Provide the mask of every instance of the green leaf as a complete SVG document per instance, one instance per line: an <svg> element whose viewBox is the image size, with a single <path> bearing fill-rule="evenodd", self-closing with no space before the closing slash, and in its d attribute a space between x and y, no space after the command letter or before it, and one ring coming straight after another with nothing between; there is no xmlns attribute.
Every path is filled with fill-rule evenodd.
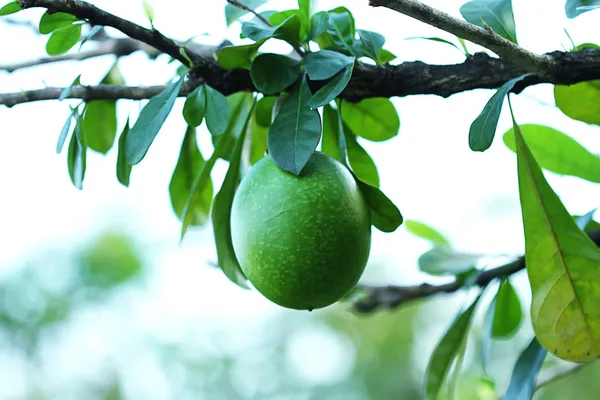
<svg viewBox="0 0 600 400"><path fill-rule="evenodd" d="M523 314L520 301L517 293L508 278L500 284L499 289L494 302L495 306L492 328L492 337L497 338L511 338L518 330L522 321Z"/></svg>
<svg viewBox="0 0 600 400"><path fill-rule="evenodd" d="M104 29L104 26L100 25L96 25L91 28L86 34L83 38L80 43L79 49L81 49L84 44L98 33Z"/></svg>
<svg viewBox="0 0 600 400"><path fill-rule="evenodd" d="M126 155L126 140L130 129L129 124L129 118L128 118L121 134L119 138L118 145L117 167L116 170L117 178L120 183L126 187L129 186L131 170L132 170L132 166L126 162L125 153Z"/></svg>
<svg viewBox="0 0 600 400"><path fill-rule="evenodd" d="M448 40L438 37L428 37L416 36L414 37L409 37L404 39L407 40L412 40L419 39L438 42L450 45L458 50L464 55L463 48L462 50L459 46L452 42Z"/></svg>
<svg viewBox="0 0 600 400"><path fill-rule="evenodd" d="M70 26L73 22L78 21L78 18L70 14L61 12L51 13L47 10L42 16L39 22L39 32L42 34L48 34L58 29L68 26Z"/></svg>
<svg viewBox="0 0 600 400"><path fill-rule="evenodd" d="M581 121L589 124L600 125L600 80L576 83L570 86L554 85L554 97L556 105L565 115L575 120Z"/></svg>
<svg viewBox="0 0 600 400"><path fill-rule="evenodd" d="M481 354L482 368L484 373L489 376L490 375L489 368L489 359L492 340L492 329L494 321L494 316L496 308L496 295L494 297L489 305L484 317L484 319L481 337Z"/></svg>
<svg viewBox="0 0 600 400"><path fill-rule="evenodd" d="M371 219L371 223L379 230L387 233L395 231L403 222L403 218L399 210L394 204L382 191L375 187L361 181L357 180L360 189L370 209Z"/></svg>
<svg viewBox="0 0 600 400"><path fill-rule="evenodd" d="M520 125L521 132L538 164L543 168L558 174L574 176L593 182L600 183L600 157L591 153L574 139L567 135L555 129L545 126L533 124ZM504 142L510 150L516 151L514 128L512 128L503 135Z"/></svg>
<svg viewBox="0 0 600 400"><path fill-rule="evenodd" d="M460 9L461 14L465 20L475 25L482 27L489 26L494 32L508 40L517 43L516 30L511 0L474 0L463 5Z"/></svg>
<svg viewBox="0 0 600 400"><path fill-rule="evenodd" d="M572 19L580 15L585 12L600 8L600 0L567 0L565 6L565 13L568 18Z"/></svg>
<svg viewBox="0 0 600 400"><path fill-rule="evenodd" d="M463 312L459 313L443 337L434 350L428 364L425 377L424 394L424 400L437 400L444 386L445 381L458 352L467 338L474 312L481 297L480 294L471 305Z"/></svg>
<svg viewBox="0 0 600 400"><path fill-rule="evenodd" d="M366 30L357 30L362 44L362 50L364 54L368 57L372 59L379 65L381 65L381 51L385 42L385 37L378 33Z"/></svg>
<svg viewBox="0 0 600 400"><path fill-rule="evenodd" d="M149 0L142 0L142 2L144 13L150 23L152 27L155 14L154 9L152 5Z"/></svg>
<svg viewBox="0 0 600 400"><path fill-rule="evenodd" d="M575 221L577 225L581 230L586 231L591 222L596 222L592 219L597 209L593 209L584 215L575 218Z"/></svg>
<svg viewBox="0 0 600 400"><path fill-rule="evenodd" d="M196 139L196 132L194 127L188 126L183 140L178 160L169 185L169 191L172 208L179 219L182 219L184 209L189 198L197 172L201 170L205 162L198 147ZM200 226L207 222L213 195L213 187L209 176L198 197L198 200L188 212L192 214L190 225Z"/></svg>
<svg viewBox="0 0 600 400"><path fill-rule="evenodd" d="M62 128L57 142L56 151L57 155L61 152L69 132L71 124L71 120L75 118L77 121L78 115L77 108L72 108L70 113Z"/></svg>
<svg viewBox="0 0 600 400"><path fill-rule="evenodd" d="M216 136L211 136L212 141L215 146L223 136L233 136L234 138L238 138L241 132L241 130L250 116L250 113L254 103L254 99L251 93L247 92L239 92L227 97L227 99L231 112L230 122L226 130L222 135ZM219 156L229 162L234 151L235 144L233 140L228 140L229 144Z"/></svg>
<svg viewBox="0 0 600 400"><path fill-rule="evenodd" d="M267 39L266 38L249 45L235 46L228 46L221 49L217 58L220 65L224 68L230 70L238 68L249 69L258 52L259 48L264 44Z"/></svg>
<svg viewBox="0 0 600 400"><path fill-rule="evenodd" d="M600 269L600 250L585 233L581 231L556 194L549 185L513 119L517 146L519 188L525 236L526 264L532 292L531 318L537 338L542 346L560 358L571 361L580 362L594 359L600 356L600 317L597 311L599 307Z"/></svg>
<svg viewBox="0 0 600 400"><path fill-rule="evenodd" d="M517 82L522 80L530 74L525 74L507 82L500 87L487 103L479 115L471 125L469 135L469 145L472 151L485 151L490 147L493 141L504 100L507 95Z"/></svg>
<svg viewBox="0 0 600 400"><path fill-rule="evenodd" d="M309 86L304 76L287 97L283 100L282 105L269 130L268 137L268 148L270 154L279 167L298 176L318 145L321 135L321 123L319 114L316 110L312 110L307 106L311 96Z"/></svg>
<svg viewBox="0 0 600 400"><path fill-rule="evenodd" d="M246 131L247 119L236 144L234 153L226 175L222 185L213 202L213 209L211 215L219 265L228 278L242 288L248 288L246 276L243 273L235 254L233 247L231 236L231 211L234 195L240 179L241 156L244 145Z"/></svg>
<svg viewBox="0 0 600 400"><path fill-rule="evenodd" d="M389 63L390 62L397 58L397 56L389 51L383 48L380 54L380 62L383 64Z"/></svg>
<svg viewBox="0 0 600 400"><path fill-rule="evenodd" d="M69 97L71 93L74 86L79 86L80 82L81 74L80 73L74 80L71 84L62 91L58 99L60 101L61 101Z"/></svg>
<svg viewBox="0 0 600 400"><path fill-rule="evenodd" d="M0 8L0 16L4 16L8 15L13 14L21 10L20 4L19 4L18 0L17 0L10 2Z"/></svg>
<svg viewBox="0 0 600 400"><path fill-rule="evenodd" d="M312 16L309 36L310 40L315 40L322 34L326 32L329 27L329 13L325 11L320 11Z"/></svg>
<svg viewBox="0 0 600 400"><path fill-rule="evenodd" d="M482 255L467 253L457 252L445 246L437 246L432 249L424 253L420 256L418 261L420 270L431 275L456 275L464 273L474 268Z"/></svg>
<svg viewBox="0 0 600 400"><path fill-rule="evenodd" d="M205 117L208 130L214 136L222 134L228 127L231 116L231 111L226 97L219 92L208 85L205 85L206 108Z"/></svg>
<svg viewBox="0 0 600 400"><path fill-rule="evenodd" d="M355 34L355 24L354 19L350 11L344 7L339 7L329 12L329 26L327 31L332 37L335 44L339 47L343 49L349 54L355 56L353 46Z"/></svg>
<svg viewBox="0 0 600 400"><path fill-rule="evenodd" d="M83 115L82 126L82 130L87 146L91 149L104 154L108 152L113 145L116 134L117 125L116 106L116 101L112 100L97 100L88 102Z"/></svg>
<svg viewBox="0 0 600 400"><path fill-rule="evenodd" d="M64 53L71 49L79 40L81 35L81 24L73 24L54 31L49 38L46 45L46 52L50 55L59 55Z"/></svg>
<svg viewBox="0 0 600 400"><path fill-rule="evenodd" d="M297 80L301 73L302 67L300 62L286 56L268 53L260 55L254 60L250 69L250 73L253 83L259 91L267 95L280 93L291 85Z"/></svg>
<svg viewBox="0 0 600 400"><path fill-rule="evenodd" d="M348 162L356 176L363 182L375 187L379 187L379 177L376 164L367 152L357 141L355 136L347 129L345 129L345 141L347 149Z"/></svg>
<svg viewBox="0 0 600 400"><path fill-rule="evenodd" d="M251 133L250 158L249 161L252 166L257 162L264 157L267 149L267 144L268 128L259 124L255 115L253 119L252 118Z"/></svg>
<svg viewBox="0 0 600 400"><path fill-rule="evenodd" d="M226 22L227 26L231 25L232 23L236 21L240 18L248 13L248 11L244 9L236 7L231 4L227 4L225 7L225 12ZM267 2L269 0L239 0L239 2L245 5L250 9L256 10L259 7Z"/></svg>
<svg viewBox="0 0 600 400"><path fill-rule="evenodd" d="M81 132L81 116L78 116L74 133L71 137L67 158L69 175L73 184L77 189L82 190L82 186L85 175L86 167L86 146L83 140L83 136Z"/></svg>
<svg viewBox="0 0 600 400"><path fill-rule="evenodd" d="M311 17L313 13L315 0L298 0L298 7L301 12L306 16L307 22Z"/></svg>
<svg viewBox="0 0 600 400"><path fill-rule="evenodd" d="M157 95L151 98L141 111L138 118L127 137L126 152L126 160L131 165L137 164L143 159L152 143L168 116L176 100L184 80L184 76L180 80L170 85Z"/></svg>
<svg viewBox="0 0 600 400"><path fill-rule="evenodd" d="M400 127L400 120L393 104L388 98L368 98L357 103L343 102L341 113L343 122L357 135L372 141L385 141L397 135Z"/></svg>
<svg viewBox="0 0 600 400"><path fill-rule="evenodd" d="M273 108L275 104L277 97L273 96L267 96L262 98L257 102L255 110L255 117L256 121L260 126L267 127L271 125L272 118Z"/></svg>
<svg viewBox="0 0 600 400"><path fill-rule="evenodd" d="M306 42L308 35L310 26L309 25L309 19L307 15L300 10L285 10L287 11L276 12L272 14L268 17L268 21L273 25L279 25L292 16L296 16L299 21L299 31L297 36L292 36L289 37L287 41L290 43L299 42ZM295 32L290 31L291 35L295 35Z"/></svg>
<svg viewBox="0 0 600 400"><path fill-rule="evenodd" d="M247 22L243 23L241 31L242 35L256 42L265 39L271 38L280 39L292 44L298 41L300 33L301 24L298 16L294 14L280 24L272 26L267 25L263 22L256 18Z"/></svg>
<svg viewBox="0 0 600 400"><path fill-rule="evenodd" d="M448 239L441 233L430 226L423 223L419 221L413 220L405 220L405 226L408 231L414 235L431 242L436 245L450 247L450 243Z"/></svg>
<svg viewBox="0 0 600 400"><path fill-rule="evenodd" d="M537 376L541 368L547 352L539 343L535 336L531 342L521 354L515 364L510 380L509 385L504 398L512 400L528 400L532 399L535 389Z"/></svg>
<svg viewBox="0 0 600 400"><path fill-rule="evenodd" d="M346 165L346 144L340 117L338 111L329 105L325 105L323 108L323 132L321 144L321 151Z"/></svg>
<svg viewBox="0 0 600 400"><path fill-rule="evenodd" d="M329 104L332 101L343 92L351 78L353 72L354 64L350 64L337 74L316 92L309 101L308 106L313 109Z"/></svg>
<svg viewBox="0 0 600 400"><path fill-rule="evenodd" d="M184 104L183 111L183 115L186 122L189 126L196 127L202 124L206 111L206 102L205 85L199 85L190 93L188 95Z"/></svg>
<svg viewBox="0 0 600 400"><path fill-rule="evenodd" d="M311 80L325 80L332 77L350 65L354 64L355 58L334 51L326 50L321 50L319 51L307 54L304 60L304 67L308 75Z"/></svg>

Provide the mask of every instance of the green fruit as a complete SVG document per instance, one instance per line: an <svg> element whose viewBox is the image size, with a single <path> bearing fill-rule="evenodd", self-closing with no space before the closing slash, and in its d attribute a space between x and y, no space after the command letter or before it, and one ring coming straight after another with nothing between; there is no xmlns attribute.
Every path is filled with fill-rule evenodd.
<svg viewBox="0 0 600 400"><path fill-rule="evenodd" d="M234 197L231 219L232 242L236 256L246 277L259 292L273 302L286 308L311 310L331 305L346 295L356 284L364 271L369 255L371 239L371 229L369 209L352 175L345 166L323 153L315 152L298 177L279 168L269 156L264 157L251 168L241 183Z"/></svg>

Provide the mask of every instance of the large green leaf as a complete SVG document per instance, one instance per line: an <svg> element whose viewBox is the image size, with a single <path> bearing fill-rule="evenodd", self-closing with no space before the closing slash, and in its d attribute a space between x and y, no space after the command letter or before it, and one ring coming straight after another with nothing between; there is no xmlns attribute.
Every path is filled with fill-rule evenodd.
<svg viewBox="0 0 600 400"><path fill-rule="evenodd" d="M430 226L422 222L414 220L405 220L405 226L408 231L414 235L415 235L431 242L436 245L450 247L450 243L448 239L442 234L438 231Z"/></svg>
<svg viewBox="0 0 600 400"><path fill-rule="evenodd" d="M518 330L521 324L523 315L520 301L517 293L508 278L500 284L499 289L494 301L494 314L492 326L492 336L495 338L508 338L513 336Z"/></svg>
<svg viewBox="0 0 600 400"><path fill-rule="evenodd" d="M257 42L263 39L271 38L280 39L288 42L289 43L294 43L298 40L300 33L301 23L298 15L293 14L280 24L271 26L256 18L244 23L241 30L242 35Z"/></svg>
<svg viewBox="0 0 600 400"><path fill-rule="evenodd" d="M295 31L289 38L283 39L292 44L295 42L306 42L309 32L310 26L308 17L305 13L300 10L285 10L287 11L276 12L268 16L268 21L273 25L278 25L282 23L290 17L295 16L297 17L300 25L297 36L296 37Z"/></svg>
<svg viewBox="0 0 600 400"><path fill-rule="evenodd" d="M357 30L359 35L361 44L361 52L366 56L374 60L378 65L382 65L381 57L381 53L383 46L385 43L385 37L378 33L366 30L361 30Z"/></svg>
<svg viewBox="0 0 600 400"><path fill-rule="evenodd" d="M233 5L228 3L225 7L225 14L227 26L228 26L249 12L245 9L233 6ZM239 0L239 2L243 4L249 8L255 10L259 7L267 2L269 0Z"/></svg>
<svg viewBox="0 0 600 400"><path fill-rule="evenodd" d="M319 113L315 110L310 109L308 105L311 96L309 86L304 76L287 97L283 101L280 109L269 130L268 139L268 147L270 155L281 169L299 175L318 145L321 135L321 123Z"/></svg>
<svg viewBox="0 0 600 400"><path fill-rule="evenodd" d="M395 231L403 222L403 218L399 210L396 206L382 191L375 187L361 181L357 179L359 187L370 209L371 223L379 230L387 233Z"/></svg>
<svg viewBox="0 0 600 400"><path fill-rule="evenodd" d="M231 211L234 195L240 179L241 161L242 153L248 121L248 118L237 140L234 152L226 175L222 185L213 202L213 209L211 214L218 259L218 263L224 273L231 281L244 288L248 288L246 278L242 271L234 251L231 236Z"/></svg>
<svg viewBox="0 0 600 400"><path fill-rule="evenodd" d="M46 52L50 55L59 55L68 51L80 40L82 24L73 24L54 30L48 40L46 46Z"/></svg>
<svg viewBox="0 0 600 400"><path fill-rule="evenodd" d="M344 7L339 7L329 12L329 24L326 32L330 35L335 45L341 50L345 51L347 54L355 56L354 46L355 28L355 21L350 11Z"/></svg>
<svg viewBox="0 0 600 400"><path fill-rule="evenodd" d="M353 72L354 64L350 64L341 71L339 72L316 92L315 92L308 104L309 107L314 109L328 104L341 94L346 87L351 78Z"/></svg>
<svg viewBox="0 0 600 400"><path fill-rule="evenodd" d="M516 29L511 0L474 0L463 5L460 9L461 14L465 20L471 23L482 27L489 26L494 32L508 40L517 44Z"/></svg>
<svg viewBox="0 0 600 400"><path fill-rule="evenodd" d="M521 132L526 141L528 146L540 167L559 174L575 176L585 179L592 182L600 183L600 157L590 152L574 139L567 135L553 128L545 126L533 124L520 125ZM512 128L503 135L504 142L509 149L516 151L514 128Z"/></svg>
<svg viewBox="0 0 600 400"><path fill-rule="evenodd" d="M530 343L520 356L514 366L507 391L503 399L518 400L531 400L535 390L537 377L541 368L547 352L539 343L535 336Z"/></svg>
<svg viewBox="0 0 600 400"><path fill-rule="evenodd" d="M266 38L249 45L235 46L228 46L221 49L218 55L218 61L221 66L226 69L233 69L240 68L249 69L260 48L263 45L267 39Z"/></svg>
<svg viewBox="0 0 600 400"><path fill-rule="evenodd" d="M142 110L137 120L127 136L126 155L126 159L129 164L134 165L138 163L143 159L152 143L172 109L184 81L184 76L176 82L170 85L157 95L151 98Z"/></svg>
<svg viewBox="0 0 600 400"><path fill-rule="evenodd" d="M320 11L312 16L309 37L311 40L315 40L321 35L325 33L329 27L329 16L328 12L324 11Z"/></svg>
<svg viewBox="0 0 600 400"><path fill-rule="evenodd" d="M132 166L126 162L125 155L126 140L130 129L129 122L129 118L128 118L121 134L118 141L118 148L117 163L116 172L117 178L120 183L126 187L130 186L129 185L130 179L130 175L132 170Z"/></svg>
<svg viewBox="0 0 600 400"><path fill-rule="evenodd" d="M371 141L385 141L397 135L400 127L400 120L394 106L390 100L386 98L369 98L356 103L344 101L341 108L342 120L355 134Z"/></svg>
<svg viewBox="0 0 600 400"><path fill-rule="evenodd" d="M116 104L115 100L96 100L87 103L83 117L82 124L82 129L87 146L91 149L104 154L108 152L113 145L116 134L117 125Z"/></svg>
<svg viewBox="0 0 600 400"><path fill-rule="evenodd" d="M196 175L202 168L205 163L205 161L197 145L195 128L188 126L182 144L178 161L173 173L169 186L169 191L172 208L177 216L182 219L184 209L189 198ZM203 185L201 192L198 197L199 199L188 212L192 214L190 225L203 225L207 220L209 215L213 194L213 187L209 176L205 185Z"/></svg>
<svg viewBox="0 0 600 400"><path fill-rule="evenodd" d="M558 85L554 85L554 97L556 105L564 114L573 119L590 124L600 125L600 80L576 83L570 86Z"/></svg>
<svg viewBox="0 0 600 400"><path fill-rule="evenodd" d="M0 9L0 16L3 16L13 14L21 10L21 8L18 0L16 0L8 3L2 7Z"/></svg>
<svg viewBox="0 0 600 400"><path fill-rule="evenodd" d="M345 131L345 139L347 150L348 162L356 176L363 182L375 187L379 187L379 176L376 164L367 152L358 142L355 136L347 128Z"/></svg>
<svg viewBox="0 0 600 400"><path fill-rule="evenodd" d="M42 34L48 34L56 30L69 25L78 20L77 17L67 13L58 12L56 13L49 13L47 10L42 16L39 22L39 32Z"/></svg>
<svg viewBox="0 0 600 400"><path fill-rule="evenodd" d="M418 261L420 270L431 275L458 275L466 272L472 270L480 259L482 255L468 253L457 252L445 246L437 246L432 249L424 253L420 256Z"/></svg>
<svg viewBox="0 0 600 400"><path fill-rule="evenodd" d="M346 165L346 156L347 150L346 143L340 116L338 111L329 105L325 105L323 108L323 132L321 144L321 151Z"/></svg>
<svg viewBox="0 0 600 400"><path fill-rule="evenodd" d="M277 54L268 54L260 54L253 62L250 69L250 73L253 83L259 91L267 95L280 93L294 83L301 74L302 66L300 62L289 57Z"/></svg>
<svg viewBox="0 0 600 400"><path fill-rule="evenodd" d="M68 169L71 180L73 184L77 189L82 190L83 188L83 182L86 170L86 162L87 148L81 130L81 116L77 116L75 129L72 135L67 156Z"/></svg>
<svg viewBox="0 0 600 400"><path fill-rule="evenodd" d="M469 133L469 145L472 151L486 151L492 144L505 98L513 87L517 83L530 74L525 74L507 82L501 86L486 104L481 112L471 125Z"/></svg>
<svg viewBox="0 0 600 400"><path fill-rule="evenodd" d="M437 400L442 391L447 377L453 363L460 349L467 338L474 312L481 297L480 294L471 305L464 311L459 313L434 350L428 364L425 377L424 396L424 400Z"/></svg>
<svg viewBox="0 0 600 400"><path fill-rule="evenodd" d="M227 128L229 124L231 116L231 112L227 98L219 92L208 85L204 85L204 89L206 102L205 117L208 130L214 136L222 134Z"/></svg>
<svg viewBox="0 0 600 400"><path fill-rule="evenodd" d="M531 316L535 333L541 345L558 357L571 361L580 362L600 357L600 272L600 251L587 235L581 231L556 194L548 184L516 123L514 124L517 148L519 188L525 236L526 262L532 293Z"/></svg>
<svg viewBox="0 0 600 400"><path fill-rule="evenodd" d="M574 18L585 12L600 8L600 0L567 0L565 6L565 13L568 18Z"/></svg>
<svg viewBox="0 0 600 400"><path fill-rule="evenodd" d="M189 126L196 127L201 125L206 113L206 103L207 101L205 91L205 85L199 85L190 93L188 95L184 104L183 111L183 115L186 122Z"/></svg>
<svg viewBox="0 0 600 400"><path fill-rule="evenodd" d="M311 80L324 80L329 79L348 66L354 63L355 59L356 58L333 51L327 50L321 50L316 52L310 53L303 60L305 69L308 75Z"/></svg>

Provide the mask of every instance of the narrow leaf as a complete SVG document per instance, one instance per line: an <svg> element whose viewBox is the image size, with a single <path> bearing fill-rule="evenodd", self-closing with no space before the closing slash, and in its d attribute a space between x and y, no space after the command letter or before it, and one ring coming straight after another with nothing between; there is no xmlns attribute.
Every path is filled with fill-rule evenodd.
<svg viewBox="0 0 600 400"><path fill-rule="evenodd" d="M170 85L157 95L150 99L141 112L136 122L127 136L126 155L126 159L129 164L134 165L138 163L143 159L152 143L168 116L176 100L184 80L183 76L179 81Z"/></svg>
<svg viewBox="0 0 600 400"><path fill-rule="evenodd" d="M488 26L497 34L517 44L516 29L511 0L474 0L465 4L460 8L460 12L465 20L475 25L482 27Z"/></svg>
<svg viewBox="0 0 600 400"><path fill-rule="evenodd" d="M413 37L409 37L404 40L412 40L419 39L437 42L447 44L455 48L459 51L464 55L463 49L454 43L448 40L438 37L428 37L417 36Z"/></svg>
<svg viewBox="0 0 600 400"><path fill-rule="evenodd" d="M515 364L507 391L503 398L513 400L531 400L535 390L537 376L541 368L547 352L539 343L535 336L532 341L519 357Z"/></svg>
<svg viewBox="0 0 600 400"><path fill-rule="evenodd" d="M505 98L515 84L531 74L525 74L507 82L500 87L487 103L479 115L471 125L469 135L469 145L472 151L485 151L490 147L493 141L502 108Z"/></svg>
<svg viewBox="0 0 600 400"><path fill-rule="evenodd" d="M186 122L189 126L195 127L200 126L205 116L206 110L206 104L205 85L199 85L190 93L188 95L184 104L183 111L183 115Z"/></svg>
<svg viewBox="0 0 600 400"><path fill-rule="evenodd" d="M42 34L48 34L56 30L70 25L74 22L78 20L78 18L70 14L61 12L51 13L47 10L42 16L39 23L39 32Z"/></svg>
<svg viewBox="0 0 600 400"><path fill-rule="evenodd" d="M572 19L584 13L595 9L600 8L600 0L567 0L565 6L565 13L568 18Z"/></svg>
<svg viewBox="0 0 600 400"><path fill-rule="evenodd" d="M56 148L56 152L57 154L61 153L63 147L69 132L71 124L71 120L74 118L77 119L77 108L73 108L66 121L61 130L57 143Z"/></svg>
<svg viewBox="0 0 600 400"><path fill-rule="evenodd" d="M72 24L54 31L49 38L46 45L46 52L50 55L59 55L64 53L71 49L79 40L81 35L81 24Z"/></svg>
<svg viewBox="0 0 600 400"><path fill-rule="evenodd" d="M60 101L61 101L69 97L74 86L78 86L80 85L80 81L81 75L78 75L71 84L62 91L58 99Z"/></svg>
<svg viewBox="0 0 600 400"><path fill-rule="evenodd" d="M481 296L480 294L465 312L459 313L433 352L428 364L425 377L424 396L425 400L437 400L441 392L453 362L457 355L459 350L466 339L470 328L473 315Z"/></svg>
<svg viewBox="0 0 600 400"><path fill-rule="evenodd" d="M350 64L337 74L315 93L309 101L308 106L313 109L329 104L332 101L343 92L351 78L353 72L354 64Z"/></svg>
<svg viewBox="0 0 600 400"><path fill-rule="evenodd" d="M70 142L67 158L69 175L73 184L77 189L82 190L84 186L82 186L86 170L86 146L84 142L80 127L81 125L81 116L78 116L76 126Z"/></svg>
<svg viewBox="0 0 600 400"><path fill-rule="evenodd" d="M525 236L526 262L532 293L531 317L536 336L542 346L560 358L571 361L580 362L594 359L600 357L600 317L597 311L599 307L598 289L600 285L600 250L585 233L581 231L556 194L549 185L513 118L517 149L519 188Z"/></svg>
<svg viewBox="0 0 600 400"><path fill-rule="evenodd" d="M372 141L385 141L397 135L400 127L400 120L393 104L388 98L368 98L357 103L343 102L341 111L343 122L357 135Z"/></svg>
<svg viewBox="0 0 600 400"><path fill-rule="evenodd" d="M250 154L249 161L251 165L253 165L265 156L267 148L267 144L268 128L261 125L257 122L256 113L255 116L252 120L251 129L251 137Z"/></svg>
<svg viewBox="0 0 600 400"><path fill-rule="evenodd" d="M325 105L323 108L323 132L321 144L321 151L346 165L346 143L342 126L341 125L341 119L338 111L329 105Z"/></svg>
<svg viewBox="0 0 600 400"><path fill-rule="evenodd" d="M119 138L118 144L118 148L117 165L116 172L117 178L120 183L126 187L128 187L130 182L130 177L132 166L126 162L125 156L126 152L126 140L130 129L129 124L129 118L128 118L121 134Z"/></svg>
<svg viewBox="0 0 600 400"><path fill-rule="evenodd" d="M202 168L205 163L196 141L196 131L194 127L188 126L182 143L178 161L173 173L169 186L169 191L172 208L180 220L183 216L183 212L190 195L196 175ZM199 201L198 200L188 212L192 214L190 225L203 225L208 219L211 204L213 196L213 187L209 176L198 197Z"/></svg>
<svg viewBox="0 0 600 400"><path fill-rule="evenodd" d="M150 24L153 26L154 16L155 16L154 9L152 5L149 0L142 0L142 2L144 13Z"/></svg>
<svg viewBox="0 0 600 400"><path fill-rule="evenodd" d="M517 293L511 283L509 279L505 279L500 285L495 301L495 307L494 318L492 328L492 336L495 338L510 338L517 332L521 324L523 315L520 301Z"/></svg>
<svg viewBox="0 0 600 400"><path fill-rule="evenodd" d="M321 134L321 123L319 114L316 110L312 110L307 106L311 95L306 79L302 78L301 82L297 84L289 95L283 100L282 105L270 128L268 136L268 148L270 154L279 167L298 176L318 145Z"/></svg>
<svg viewBox="0 0 600 400"><path fill-rule="evenodd" d="M403 218L399 210L395 205L382 191L375 187L361 181L357 180L362 193L370 209L371 219L371 223L379 230L387 233L395 231L403 222Z"/></svg>
<svg viewBox="0 0 600 400"><path fill-rule="evenodd" d="M21 10L21 8L18 0L17 0L10 2L0 8L0 16L4 16L8 15L13 14Z"/></svg>
<svg viewBox="0 0 600 400"><path fill-rule="evenodd" d="M250 69L250 73L253 83L259 91L267 95L280 93L291 85L297 80L301 73L302 67L301 63L289 57L276 54L260 54L253 62Z"/></svg>
<svg viewBox="0 0 600 400"><path fill-rule="evenodd" d="M207 127L209 131L213 136L222 134L227 129L231 116L231 111L226 97L216 90L205 84L206 109L206 113L205 115Z"/></svg>
<svg viewBox="0 0 600 400"><path fill-rule="evenodd" d="M448 239L442 234L438 231L430 226L422 222L414 220L405 220L405 226L408 231L414 235L429 241L436 245L450 247L450 243Z"/></svg>
<svg viewBox="0 0 600 400"><path fill-rule="evenodd" d="M321 50L316 52L310 53L304 58L304 67L308 75L311 80L325 80L332 77L345 68L354 63L355 58L334 51L326 50Z"/></svg>
<svg viewBox="0 0 600 400"><path fill-rule="evenodd" d="M555 129L545 126L532 124L520 125L520 130L539 166L543 168L558 174L574 176L596 183L600 183L600 157L590 152L573 138ZM512 128L504 134L503 141L510 150L516 151L514 128Z"/></svg>

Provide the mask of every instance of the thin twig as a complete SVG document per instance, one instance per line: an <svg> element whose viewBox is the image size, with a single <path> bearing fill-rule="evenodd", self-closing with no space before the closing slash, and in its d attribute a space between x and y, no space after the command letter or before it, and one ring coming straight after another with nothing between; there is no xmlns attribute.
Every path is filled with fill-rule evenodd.
<svg viewBox="0 0 600 400"><path fill-rule="evenodd" d="M477 44L491 50L500 56L537 74L543 76L548 75L550 65L547 57L535 54L500 36L490 29L485 29L465 21L460 20L445 13L416 0L370 0L370 5L376 7L385 7L403 14Z"/></svg>
<svg viewBox="0 0 600 400"><path fill-rule="evenodd" d="M253 9L238 1L234 0L227 0L228 3L235 7L243 10L253 14L254 15L264 23L268 26L272 26L266 18L265 18Z"/></svg>
<svg viewBox="0 0 600 400"><path fill-rule="evenodd" d="M424 284L416 286L396 286L378 287L360 286L359 289L366 291L366 297L353 305L356 311L363 313L373 312L379 309L390 309L410 301L427 298L442 293L451 293L456 292L464 288L464 283L457 280L450 283L439 285ZM512 275L526 268L523 256L514 261L499 267L481 272L475 280L475 286L484 287L494 280ZM591 238L596 244L600 246L600 231L596 231L589 234Z"/></svg>

